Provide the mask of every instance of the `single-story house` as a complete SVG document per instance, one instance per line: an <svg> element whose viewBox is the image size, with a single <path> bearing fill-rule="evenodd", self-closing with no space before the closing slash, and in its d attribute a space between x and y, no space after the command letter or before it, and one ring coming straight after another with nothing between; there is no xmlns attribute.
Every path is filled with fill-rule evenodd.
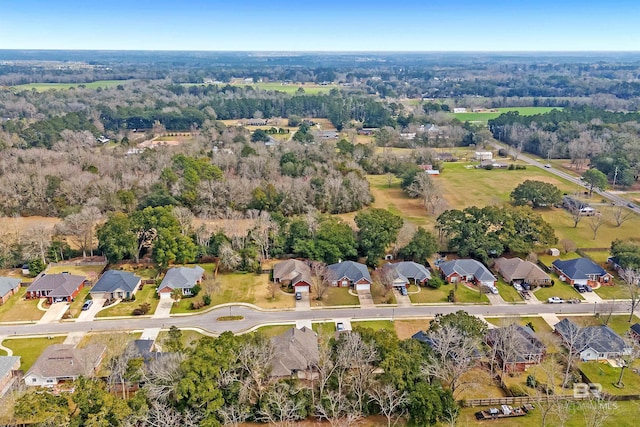
<svg viewBox="0 0 640 427"><path fill-rule="evenodd" d="M504 169L509 167L509 165L505 163L499 162L492 160L481 160L480 164L475 167L480 168L486 168L490 166L491 167L495 169Z"/></svg>
<svg viewBox="0 0 640 427"><path fill-rule="evenodd" d="M17 278L5 277L0 277L0 305L4 304L11 296L17 293L20 288L21 284L21 280Z"/></svg>
<svg viewBox="0 0 640 427"><path fill-rule="evenodd" d="M344 261L339 263L334 264L327 266L327 278L330 282L332 286L345 287L352 287L356 290L370 290L370 286L372 282L367 266L363 264L352 261Z"/></svg>
<svg viewBox="0 0 640 427"><path fill-rule="evenodd" d="M628 332L629 335L634 338L638 341L640 341L640 323L635 323L635 324L631 326Z"/></svg>
<svg viewBox="0 0 640 427"><path fill-rule="evenodd" d="M607 272L597 264L588 258L578 258L569 260L562 260L558 259L552 262L552 266L559 276L561 280L567 281L571 285L579 284L584 285L592 285L599 284L608 285L613 284L613 278L611 274Z"/></svg>
<svg viewBox="0 0 640 427"><path fill-rule="evenodd" d="M543 271L539 266L529 261L525 261L519 258L513 258L509 259L502 257L495 260L494 268L509 284L519 284L526 283L537 286L549 286L551 283L551 277Z"/></svg>
<svg viewBox="0 0 640 427"><path fill-rule="evenodd" d="M440 175L440 171L436 169L433 168L433 165L427 164L419 165L419 167L428 175L434 176L438 176Z"/></svg>
<svg viewBox="0 0 640 427"><path fill-rule="evenodd" d="M96 373L106 353L106 345L95 343L83 348L76 348L72 345L62 344L55 344L47 347L25 375L24 379L26 386L53 387L60 383L73 381L80 377L93 377Z"/></svg>
<svg viewBox="0 0 640 427"><path fill-rule="evenodd" d="M411 261L404 261L402 262L385 264L382 268L383 274L390 274L393 279L394 285L396 287L402 286L406 287L413 283L417 285L424 285L432 276L425 266Z"/></svg>
<svg viewBox="0 0 640 427"><path fill-rule="evenodd" d="M302 329L292 328L280 335L276 336L271 339L271 343L274 351L271 363L271 376L278 378L290 377L295 376L301 379L313 379L320 358L319 354L318 339L317 335L313 330L303 326Z"/></svg>
<svg viewBox="0 0 640 427"><path fill-rule="evenodd" d="M293 259L277 263L273 266L273 279L275 283L279 283L285 285L291 285L296 292L310 292L311 283L312 283L310 266L306 262Z"/></svg>
<svg viewBox="0 0 640 427"><path fill-rule="evenodd" d="M492 329L488 331L486 338L487 345L492 346L497 345L502 348L498 348L496 353L502 364L506 372L520 372L524 371L530 366L536 365L541 363L546 353L546 346L540 341L531 328L514 325L505 327L513 329L508 334L504 334L504 328ZM502 337L508 337L511 348L506 349L506 347L498 343Z"/></svg>
<svg viewBox="0 0 640 427"><path fill-rule="evenodd" d="M566 209L571 212L575 211L580 213L580 215L587 216L592 216L596 214L596 210L592 207L586 203L568 196L563 196L562 202L562 206Z"/></svg>
<svg viewBox="0 0 640 427"><path fill-rule="evenodd" d="M91 297L103 297L109 299L128 299L136 293L141 283L141 278L129 272L116 270L108 270L103 274L90 291Z"/></svg>
<svg viewBox="0 0 640 427"><path fill-rule="evenodd" d="M476 151L474 155L474 158L477 160L492 160L493 158L493 153L490 151Z"/></svg>
<svg viewBox="0 0 640 427"><path fill-rule="evenodd" d="M46 298L50 303L59 302L71 302L78 294L84 285L85 277L66 273L59 274L43 274L36 278L27 289L26 298Z"/></svg>
<svg viewBox="0 0 640 427"><path fill-rule="evenodd" d="M0 399L4 396L3 392L16 377L16 373L20 368L20 356L0 356Z"/></svg>
<svg viewBox="0 0 640 427"><path fill-rule="evenodd" d="M363 135L367 136L372 135L379 129L375 128L363 128L361 130L360 128L357 132L359 135Z"/></svg>
<svg viewBox="0 0 640 427"><path fill-rule="evenodd" d="M201 283L204 275L204 269L198 265L191 268L187 267L175 267L168 270L160 285L158 286L157 293L162 296L164 294L170 294L173 289L180 289L183 295L191 295L193 287Z"/></svg>
<svg viewBox="0 0 640 427"><path fill-rule="evenodd" d="M567 318L565 318L554 326L555 331L562 339L566 347L573 347L575 354L579 356L582 361L596 361L610 359L615 359L630 353L631 349L626 342L608 326L602 325L579 328Z"/></svg>
<svg viewBox="0 0 640 427"><path fill-rule="evenodd" d="M443 262L438 265L444 278L448 283L467 282L473 283L479 286L485 286L490 288L495 287L497 280L485 266L477 260L469 259L457 259L447 262Z"/></svg>

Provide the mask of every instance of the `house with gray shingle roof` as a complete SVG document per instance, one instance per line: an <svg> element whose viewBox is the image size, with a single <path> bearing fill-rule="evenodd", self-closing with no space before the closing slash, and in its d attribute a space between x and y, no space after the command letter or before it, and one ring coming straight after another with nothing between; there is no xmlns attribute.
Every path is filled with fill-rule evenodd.
<svg viewBox="0 0 640 427"><path fill-rule="evenodd" d="M128 299L135 294L141 283L141 278L129 272L116 270L107 270L100 278L92 288L90 294L94 297L103 297L109 299Z"/></svg>
<svg viewBox="0 0 640 427"><path fill-rule="evenodd" d="M526 370L529 366L533 366L541 363L546 353L546 347L530 327L513 324L504 328L489 329L486 336L486 343L491 347L498 346L496 353L502 364L506 372L521 372ZM508 348L501 343L506 337L510 343L510 348ZM507 334L503 331L507 329Z"/></svg>
<svg viewBox="0 0 640 427"><path fill-rule="evenodd" d="M494 287L497 280L483 264L478 261L471 259L457 259L452 261L443 262L438 265L445 279L448 283L467 282L475 283L479 286Z"/></svg>
<svg viewBox="0 0 640 427"><path fill-rule="evenodd" d="M607 272L600 266L588 258L575 258L577 259L563 260L558 259L551 263L562 281L563 279L572 285L579 284L584 285L588 285L605 284L603 285L613 284L613 278L611 274Z"/></svg>
<svg viewBox="0 0 640 427"><path fill-rule="evenodd" d="M519 284L526 283L537 286L549 286L551 281L550 277L537 265L529 261L525 261L519 258L513 258L509 259L502 257L495 260L493 267L499 274L501 274L505 281L511 284Z"/></svg>
<svg viewBox="0 0 640 427"><path fill-rule="evenodd" d="M403 286L408 286L411 284L424 285L432 276L425 266L411 261L402 261L404 262L392 263L388 263L383 266L382 269L383 274L388 274L392 276L394 287Z"/></svg>
<svg viewBox="0 0 640 427"><path fill-rule="evenodd" d="M204 269L198 265L191 268L185 267L175 267L168 270L157 290L157 294L170 294L173 289L181 289L183 295L191 295L193 286L201 283L204 275Z"/></svg>
<svg viewBox="0 0 640 427"><path fill-rule="evenodd" d="M0 305L5 304L8 298L17 293L20 288L21 284L21 280L17 278L5 277L0 277Z"/></svg>
<svg viewBox="0 0 640 427"><path fill-rule="evenodd" d="M356 290L370 290L370 286L372 282L367 266L363 264L352 261L344 261L339 263L334 264L327 266L327 278L330 282L332 286L345 287L352 287Z"/></svg>
<svg viewBox="0 0 640 427"><path fill-rule="evenodd" d="M271 343L274 351L271 363L271 377L280 377L278 378L296 376L301 379L312 379L319 360L318 336L313 330L303 326L301 329L292 328L280 335L276 336L271 339Z"/></svg>
<svg viewBox="0 0 640 427"><path fill-rule="evenodd" d="M76 348L72 345L62 344L55 344L47 347L25 375L24 380L26 386L53 387L59 383L64 382L73 381L80 377L93 377L96 373L106 353L106 345L96 343L83 348Z"/></svg>
<svg viewBox="0 0 640 427"><path fill-rule="evenodd" d="M0 398L4 396L4 394L10 386L10 385L16 377L15 372L20 369L20 356L0 356Z"/></svg>
<svg viewBox="0 0 640 427"><path fill-rule="evenodd" d="M312 281L311 276L311 270L308 264L302 260L291 259L282 262L276 263L273 268L273 278L275 282L285 285L291 285L295 291L309 292Z"/></svg>
<svg viewBox="0 0 640 427"><path fill-rule="evenodd" d="M591 326L580 328L567 318L565 318L554 326L555 331L562 339L566 347L573 347L575 354L579 356L582 361L594 361L610 359L616 359L631 352L631 349L627 343L608 326L604 325L596 326Z"/></svg>
<svg viewBox="0 0 640 427"><path fill-rule="evenodd" d="M59 302L71 302L77 295L84 286L85 277L81 276L73 275L65 273L59 274L43 274L36 278L27 289L27 298L46 298L50 303Z"/></svg>

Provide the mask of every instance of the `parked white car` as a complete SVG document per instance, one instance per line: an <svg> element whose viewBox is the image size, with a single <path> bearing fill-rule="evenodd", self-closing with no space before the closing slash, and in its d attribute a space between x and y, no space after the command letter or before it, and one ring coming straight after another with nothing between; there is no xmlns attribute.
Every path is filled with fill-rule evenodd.
<svg viewBox="0 0 640 427"><path fill-rule="evenodd" d="M564 300L559 297L550 297L547 302L550 304L553 304L564 303Z"/></svg>

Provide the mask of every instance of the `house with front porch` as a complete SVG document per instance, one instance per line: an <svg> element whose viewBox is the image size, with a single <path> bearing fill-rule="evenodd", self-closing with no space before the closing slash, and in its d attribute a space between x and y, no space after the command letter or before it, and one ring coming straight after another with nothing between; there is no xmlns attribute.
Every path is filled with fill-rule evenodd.
<svg viewBox="0 0 640 427"><path fill-rule="evenodd" d="M109 299L129 299L134 295L141 285L141 278L129 272L116 270L107 270L100 278L90 291L91 296Z"/></svg>
<svg viewBox="0 0 640 427"><path fill-rule="evenodd" d="M311 274L311 270L307 262L295 259L292 259L277 263L273 266L273 279L275 283L292 286L295 292L310 292L310 288L312 283Z"/></svg>
<svg viewBox="0 0 640 427"><path fill-rule="evenodd" d="M370 288L372 281L370 274L366 265L352 261L345 261L327 266L327 278L332 286L343 287L353 287L356 291L361 290L370 290Z"/></svg>
<svg viewBox="0 0 640 427"><path fill-rule="evenodd" d="M438 265L444 279L449 283L467 282L475 284L480 287L486 287L491 288L495 287L497 279L483 264L476 260L470 259L457 259L446 262L442 262Z"/></svg>
<svg viewBox="0 0 640 427"><path fill-rule="evenodd" d="M202 282L204 275L204 269L198 265L191 268L187 267L175 267L168 270L160 285L157 287L157 292L161 297L164 295L170 295L174 289L180 289L183 295L188 296L193 294L192 290L194 286L198 285Z"/></svg>
<svg viewBox="0 0 640 427"><path fill-rule="evenodd" d="M590 326L581 328L576 325L567 318L566 318L554 325L555 333L560 336L565 347L573 349L574 355L578 355L582 361L597 361L611 359L616 359L629 354L632 350L630 346L617 334L608 326L604 325L594 326Z"/></svg>
<svg viewBox="0 0 640 427"><path fill-rule="evenodd" d="M43 274L36 278L27 289L26 298L30 299L35 298L46 298L50 304L56 302L72 302L84 286L85 277L66 273L56 274Z"/></svg>
<svg viewBox="0 0 640 427"><path fill-rule="evenodd" d="M55 344L46 348L42 354L36 361L24 376L24 381L26 386L44 387L53 387L61 383L74 381L80 377L91 377L95 376L106 353L106 345L95 343L82 348L76 348L72 345L64 344Z"/></svg>
<svg viewBox="0 0 640 427"><path fill-rule="evenodd" d="M613 276L607 272L600 266L588 258L575 258L577 259L563 260L558 259L552 262L552 266L559 276L561 281L565 281L572 285L576 284L593 286L598 284L605 285L613 285Z"/></svg>

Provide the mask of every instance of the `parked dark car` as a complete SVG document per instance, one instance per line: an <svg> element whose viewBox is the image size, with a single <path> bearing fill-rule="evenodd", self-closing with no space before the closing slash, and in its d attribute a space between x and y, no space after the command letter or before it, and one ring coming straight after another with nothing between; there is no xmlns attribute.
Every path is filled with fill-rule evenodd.
<svg viewBox="0 0 640 427"><path fill-rule="evenodd" d="M300 292L296 292L295 295L295 299L298 300L302 300L302 293Z"/></svg>
<svg viewBox="0 0 640 427"><path fill-rule="evenodd" d="M576 290L577 291L581 293L587 292L585 285L577 284L575 284L574 287Z"/></svg>

